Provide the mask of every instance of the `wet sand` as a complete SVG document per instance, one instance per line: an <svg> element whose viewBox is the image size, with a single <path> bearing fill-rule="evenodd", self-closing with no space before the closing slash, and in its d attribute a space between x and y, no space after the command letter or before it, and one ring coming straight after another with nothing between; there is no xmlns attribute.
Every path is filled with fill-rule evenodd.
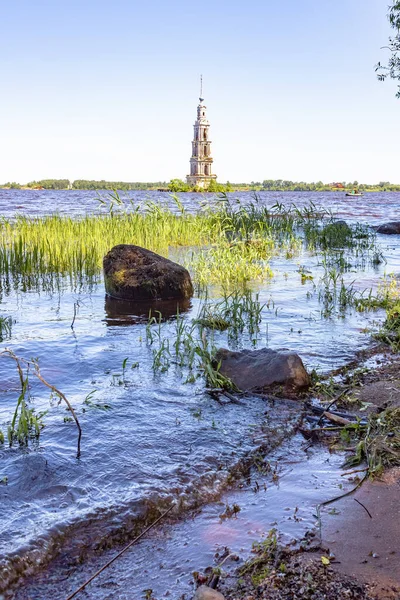
<svg viewBox="0 0 400 600"><path fill-rule="evenodd" d="M384 473L379 480L367 481L353 494L327 507L322 513L322 542L335 556L334 570L353 577L368 584L371 593L380 599L400 599L400 467L396 467ZM332 511L333 505L336 510Z"/></svg>

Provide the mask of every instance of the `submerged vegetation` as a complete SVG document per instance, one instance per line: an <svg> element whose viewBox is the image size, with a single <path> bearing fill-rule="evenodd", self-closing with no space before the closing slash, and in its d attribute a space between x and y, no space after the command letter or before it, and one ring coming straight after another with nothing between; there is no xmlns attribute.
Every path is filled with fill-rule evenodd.
<svg viewBox="0 0 400 600"><path fill-rule="evenodd" d="M214 205L205 205L196 214L186 211L176 196L172 196L176 204L172 207L148 201L141 206L125 203L115 191L99 201L108 207L108 214L87 215L79 220L55 215L36 218L18 216L14 219L3 220L0 225L0 285L3 292L12 289L16 291L59 289L65 283L75 288L89 287L97 281L101 273L103 256L116 244L134 243L164 255L177 256L191 271L195 284L201 287L214 283L226 286L243 285L252 280L262 280L272 275L270 260L276 256L292 257L299 254L303 249L331 252L343 247L354 256L370 254L375 247L374 235L346 226L345 230L334 223L328 212L318 209L311 203L302 209L275 204L271 209L261 205L256 195L255 202L248 205L230 201L223 194Z"/></svg>
<svg viewBox="0 0 400 600"><path fill-rule="evenodd" d="M209 206L194 214L186 212L175 195L176 210L149 201L139 210L138 206L126 206L115 192L107 198L109 212L105 215L88 215L81 219L75 219L55 215L37 218L20 217L10 220L3 220L0 225L0 285L3 290L53 289L59 286L64 276L75 288L93 283L100 276L103 257L112 246L123 243L133 243L167 256L171 250L186 248L186 255L182 258L192 271L195 282L216 281L239 284L270 274L268 263L271 257L279 253L284 248L286 252L295 252L301 242L296 226L305 219L318 221L320 217L312 206L303 212L275 205L271 211L256 205L233 207L225 198L213 209Z"/></svg>
<svg viewBox="0 0 400 600"><path fill-rule="evenodd" d="M175 332L171 339L171 331L162 320L161 312L156 316L150 314L146 329L146 341L152 352L152 367L154 373L162 373L167 371L173 366L185 374L185 383L195 383L199 377L203 378L211 390L219 389L234 390L235 386L231 381L220 373L220 363L216 361L217 346L216 339L218 332L227 331L228 342L235 347L245 336L255 348L260 331L261 315L263 307L259 300L258 294L254 294L249 290L237 290L231 293L224 292L221 301L211 301L206 297L200 306L197 317L191 321L187 320L177 312L175 320Z"/></svg>

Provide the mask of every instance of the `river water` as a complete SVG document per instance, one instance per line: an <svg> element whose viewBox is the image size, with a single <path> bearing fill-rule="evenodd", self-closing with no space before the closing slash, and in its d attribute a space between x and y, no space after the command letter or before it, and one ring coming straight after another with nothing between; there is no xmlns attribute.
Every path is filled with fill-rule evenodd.
<svg viewBox="0 0 400 600"><path fill-rule="evenodd" d="M83 431L81 459L76 460L76 431L63 406L52 400L39 384L31 379L34 409L48 411L39 441L26 448L0 446L0 481L7 478L0 486L0 581L17 579L18 575L35 572L58 555L60 548L71 562L90 561L95 554L126 540L154 508L167 507L172 499L180 503L181 512L217 499L234 469L263 443L261 424L265 419L265 403L261 400L245 401L245 406L230 405L223 408L205 393L203 383L185 384L176 369L155 376L151 368L152 353L146 342L146 321L116 314L105 298L102 279L89 290L77 291L66 283L57 293L4 291L0 301L0 315L12 317L11 338L3 342L19 356L38 358L44 377L63 391L78 411ZM323 273L317 257L304 251L300 256L275 258L271 264L275 276L266 283L254 285L264 306L258 345L298 351L307 367L324 372L349 362L358 350L372 343L367 330L384 317L383 311L362 314L352 311L324 319L312 281L301 282L299 267L312 272L315 282ZM361 198L346 198L343 193L259 193L260 202L272 207L276 202L303 206L310 201L332 211L337 218L371 225L399 218L400 193L370 193ZM18 214L37 216L55 212L75 217L102 210L93 191L0 190L0 214L9 219ZM344 277L359 290L376 288L385 274L400 274L400 245L396 236L377 236L386 263L349 270ZM11 359L0 358L0 428L5 432L18 396L18 377ZM148 200L168 202L168 194L155 192L130 192L125 195L137 206ZM204 197L199 194L181 194L181 201L188 210L196 210ZM283 416L273 427L289 428L296 420L296 413ZM190 320L198 314L199 299L194 297L184 318ZM164 336L174 335L173 320L162 323ZM56 598L53 591L47 595L42 589L30 598ZM252 194L237 193L230 196L249 202ZM220 346L228 345L223 332L215 340ZM251 347L245 335L240 341L241 347ZM80 304L71 330L75 303ZM95 598L123 597L98 593ZM269 518L274 521L274 511L269 504Z"/></svg>

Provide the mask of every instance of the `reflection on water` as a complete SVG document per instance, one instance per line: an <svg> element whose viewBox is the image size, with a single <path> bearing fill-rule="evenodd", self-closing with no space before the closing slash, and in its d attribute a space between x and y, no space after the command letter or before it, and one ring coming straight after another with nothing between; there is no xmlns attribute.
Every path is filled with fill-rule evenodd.
<svg viewBox="0 0 400 600"><path fill-rule="evenodd" d="M149 317L154 317L158 320L165 321L176 316L178 313L181 314L188 312L192 307L192 303L190 299L174 300L162 300L135 302L124 300L116 299L106 294L105 299L105 310L106 316L105 321L108 326L127 325L142 323L148 321Z"/></svg>
<svg viewBox="0 0 400 600"><path fill-rule="evenodd" d="M8 485L0 484L0 570L5 560L12 560L11 570L22 570L23 556L30 565L47 554L52 555L59 543L64 549L72 544L90 554L90 545L107 545L108 533L135 529L135 519L142 519L150 508L178 497L201 503L202 494L213 496L221 489L233 465L259 445L255 429L265 418L266 407L262 400L249 400L243 408L233 405L222 407L206 394L200 379L188 385L179 367L173 364L167 372L154 374L152 368L153 347L146 340L149 307L157 315L159 310L164 318L159 325L162 337L173 340L176 330L177 303L134 306L105 297L103 281L94 281L89 288L75 286L65 277L57 286L16 293L11 286L2 293L0 313L12 318L12 339L4 341L18 356L38 357L44 377L63 391L76 409L83 429L82 459L74 460L76 434L63 405L59 405L38 387L32 387L32 405L37 411L48 410L40 442L28 449L0 445L0 479L8 477ZM359 314L351 310L339 318L321 319L321 306L311 280L302 279L301 272L311 271L316 283L323 274L323 267L316 256L306 252L296 258L274 258L271 265L275 276L265 284L254 286L263 305L258 346L283 347L299 352L308 368L327 370L345 363L361 347L371 343L366 331L374 320L383 318L383 311ZM323 194L270 193L260 195L262 201L272 206L277 200L302 205L312 200L333 210L341 219L377 223L396 218L400 208L400 194L366 194L362 199L346 198L341 193ZM24 213L35 215L57 211L75 217L97 209L93 192L0 191L0 204L4 216ZM388 264L368 266L363 270L350 269L343 277L359 290L377 286L384 273L400 273L400 249L397 237L377 236ZM0 358L0 428L5 432L18 396L18 375L11 363ZM196 318L201 300L195 297L178 307L184 321ZM196 210L202 195L190 194L181 197L187 209ZM227 346L226 332L215 332L215 345ZM237 340L238 347L251 347L251 341L244 335ZM150 194L128 193L138 203ZM152 198L168 201L168 194L155 193ZM248 194L237 194L245 200L252 197ZM76 305L77 309L73 330L71 326Z"/></svg>

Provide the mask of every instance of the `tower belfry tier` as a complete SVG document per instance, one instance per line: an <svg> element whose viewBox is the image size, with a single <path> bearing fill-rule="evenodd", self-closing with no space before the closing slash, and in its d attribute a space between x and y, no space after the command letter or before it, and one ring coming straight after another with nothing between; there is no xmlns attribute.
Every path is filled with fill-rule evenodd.
<svg viewBox="0 0 400 600"><path fill-rule="evenodd" d="M202 96L202 85L201 92L197 109L197 118L194 124L194 138L192 142L192 155L190 161L190 175L187 176L187 183L196 186L203 188L207 188L212 180L216 180L216 175L212 174L212 167L213 159L211 156L211 142L209 139L209 129L210 125L207 119L206 110Z"/></svg>

